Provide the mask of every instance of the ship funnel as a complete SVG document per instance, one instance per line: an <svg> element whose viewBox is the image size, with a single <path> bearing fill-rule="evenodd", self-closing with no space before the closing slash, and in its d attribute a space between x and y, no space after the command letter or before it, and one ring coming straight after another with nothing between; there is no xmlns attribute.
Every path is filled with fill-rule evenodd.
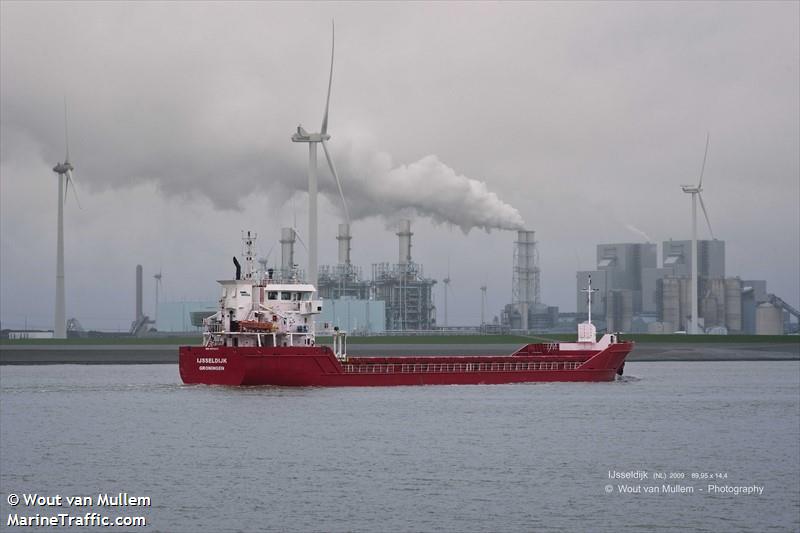
<svg viewBox="0 0 800 533"><path fill-rule="evenodd" d="M405 265L411 262L411 237L413 234L410 229L410 220L405 219L400 221L399 227L399 231L397 234L399 238L399 264Z"/></svg>
<svg viewBox="0 0 800 533"><path fill-rule="evenodd" d="M236 270L235 279L240 281L241 277L241 266L237 258L234 255L233 260L233 262L235 266Z"/></svg>
<svg viewBox="0 0 800 533"><path fill-rule="evenodd" d="M291 278L291 273L295 263L294 256L294 245L296 238L295 230L292 228L283 227L281 231L281 237L280 241L281 247L281 276L285 279Z"/></svg>
<svg viewBox="0 0 800 533"><path fill-rule="evenodd" d="M339 224L338 229L338 234L337 238L338 244L338 263L341 265L349 265L351 261L350 258L350 253L351 249L350 244L352 238L350 234L350 224Z"/></svg>

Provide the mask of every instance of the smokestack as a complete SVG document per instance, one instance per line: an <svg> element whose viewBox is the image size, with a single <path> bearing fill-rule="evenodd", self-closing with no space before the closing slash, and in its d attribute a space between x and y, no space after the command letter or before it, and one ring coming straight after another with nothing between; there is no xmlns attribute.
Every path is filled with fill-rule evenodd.
<svg viewBox="0 0 800 533"><path fill-rule="evenodd" d="M350 224L339 224L338 229L338 234L337 238L338 244L338 263L342 265L350 265L350 250L351 252L350 243L351 239L350 230Z"/></svg>
<svg viewBox="0 0 800 533"><path fill-rule="evenodd" d="M515 258L512 282L512 290L514 301L517 305L521 316L521 329L527 331L529 327L528 320L528 312L531 305L539 301L536 295L538 280L535 245L535 232L527 230L518 230L514 253Z"/></svg>
<svg viewBox="0 0 800 533"><path fill-rule="evenodd" d="M410 220L405 219L400 221L399 227L399 231L397 234L399 238L399 264L405 265L411 262L411 237L413 234L410 229Z"/></svg>
<svg viewBox="0 0 800 533"><path fill-rule="evenodd" d="M142 306L143 298L143 272L142 265L137 265L136 268L136 315L135 313L136 321L143 317L143 304Z"/></svg>
<svg viewBox="0 0 800 533"><path fill-rule="evenodd" d="M234 255L233 260L233 262L235 266L236 271L235 272L235 279L240 281L241 277L241 266L237 258Z"/></svg>
<svg viewBox="0 0 800 533"><path fill-rule="evenodd" d="M296 237L294 229L284 227L281 231L281 237L280 241L281 247L281 269L283 277L289 277L295 263L294 256L294 245Z"/></svg>

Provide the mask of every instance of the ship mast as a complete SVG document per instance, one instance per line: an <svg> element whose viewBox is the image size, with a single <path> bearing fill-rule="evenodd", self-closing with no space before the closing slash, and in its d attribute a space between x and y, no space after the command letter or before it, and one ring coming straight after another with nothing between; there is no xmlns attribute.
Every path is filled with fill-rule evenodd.
<svg viewBox="0 0 800 533"><path fill-rule="evenodd" d="M242 230L243 254L245 258L245 266L244 279L253 279L255 271L255 243L257 236L257 234L248 230L246 233Z"/></svg>
<svg viewBox="0 0 800 533"><path fill-rule="evenodd" d="M588 318L587 322L591 325L592 300L592 294L599 291L599 289L592 289L591 282L591 275L588 276L588 286L580 291L587 293L588 301Z"/></svg>

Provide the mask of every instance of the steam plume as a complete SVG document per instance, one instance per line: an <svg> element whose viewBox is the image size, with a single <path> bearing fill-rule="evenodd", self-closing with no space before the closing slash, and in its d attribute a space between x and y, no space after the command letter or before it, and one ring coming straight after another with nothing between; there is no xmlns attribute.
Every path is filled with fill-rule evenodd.
<svg viewBox="0 0 800 533"><path fill-rule="evenodd" d="M646 242L652 242L652 241L648 235L643 231L639 229L631 224L626 224L626 228L631 231L645 238Z"/></svg>
<svg viewBox="0 0 800 533"><path fill-rule="evenodd" d="M391 218L412 212L440 223L452 224L467 232L474 228L516 230L524 227L524 222L518 210L503 201L494 193L489 190L486 183L460 174L433 155L428 155L411 164L394 166L390 155L384 152L371 153L350 150L345 158L346 164L342 179L351 215L355 219L378 215ZM335 188L330 180L323 173L320 180L320 189L336 206L340 203Z"/></svg>

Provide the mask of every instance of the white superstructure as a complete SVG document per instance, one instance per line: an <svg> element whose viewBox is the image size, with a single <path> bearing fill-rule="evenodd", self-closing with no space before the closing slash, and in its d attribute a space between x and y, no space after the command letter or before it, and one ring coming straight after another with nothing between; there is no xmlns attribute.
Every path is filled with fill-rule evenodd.
<svg viewBox="0 0 800 533"><path fill-rule="evenodd" d="M593 295L599 289L592 289L591 274L588 278L588 286L580 291L587 294L587 304L588 314L587 321L578 324L578 342L574 343L559 343L559 348L561 351L594 350L604 350L618 341L616 334L605 333L598 342L596 338L596 328L591 320L591 304Z"/></svg>
<svg viewBox="0 0 800 533"><path fill-rule="evenodd" d="M236 279L218 281L222 289L217 312L204 320L204 345L209 346L313 346L315 342L315 329L314 316L322 312L322 301L314 299L315 287L311 284L298 282L294 280L273 279L273 271L257 272L254 267L255 234L248 232L243 236L246 271L242 274L238 261L234 258L237 269Z"/></svg>

